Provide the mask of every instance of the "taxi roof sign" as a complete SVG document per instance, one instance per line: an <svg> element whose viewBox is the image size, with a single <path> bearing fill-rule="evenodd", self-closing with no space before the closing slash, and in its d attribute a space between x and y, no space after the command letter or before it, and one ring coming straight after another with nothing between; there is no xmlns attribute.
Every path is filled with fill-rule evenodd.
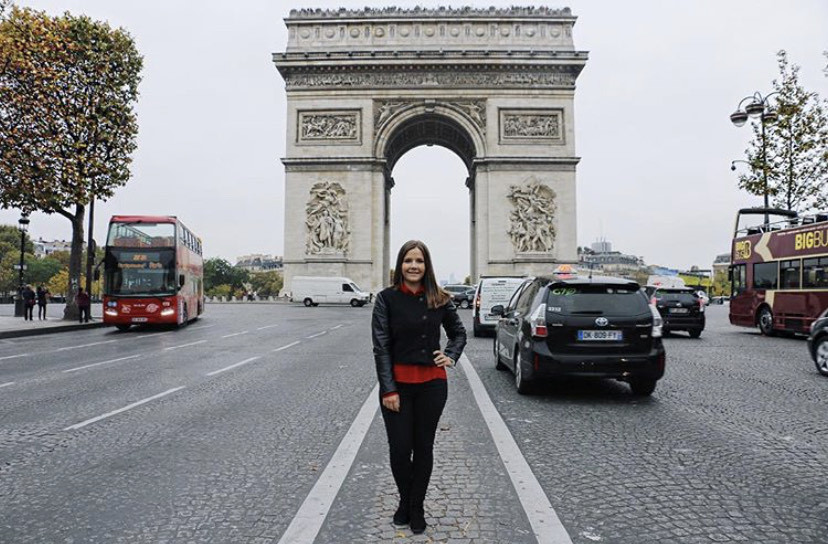
<svg viewBox="0 0 828 544"><path fill-rule="evenodd" d="M572 265L568 264L561 264L553 271L553 275L564 277L562 276L571 277L576 275L576 271Z"/></svg>

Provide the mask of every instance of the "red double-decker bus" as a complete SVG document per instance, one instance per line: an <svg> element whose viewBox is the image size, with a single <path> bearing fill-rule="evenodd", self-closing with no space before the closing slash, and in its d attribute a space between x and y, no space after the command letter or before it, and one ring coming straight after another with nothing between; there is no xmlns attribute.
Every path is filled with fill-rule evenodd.
<svg viewBox="0 0 828 544"><path fill-rule="evenodd" d="M110 221L104 257L103 316L104 323L116 326L119 330L125 330L136 324L158 325L163 324L183 326L204 312L202 242L174 216L113 216Z"/></svg>
<svg viewBox="0 0 828 544"><path fill-rule="evenodd" d="M772 335L779 331L808 333L810 325L828 306L828 212L801 217L792 211L767 208L747 208L738 212L732 245L730 273L731 281L730 322L734 325L759 328L764 335ZM744 219L762 215L761 224L743 226ZM769 221L770 216L774 216L775 221Z"/></svg>

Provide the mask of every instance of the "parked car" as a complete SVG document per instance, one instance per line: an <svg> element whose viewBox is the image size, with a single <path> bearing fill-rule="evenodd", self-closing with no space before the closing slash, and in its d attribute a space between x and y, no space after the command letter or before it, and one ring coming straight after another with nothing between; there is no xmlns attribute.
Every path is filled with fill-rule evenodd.
<svg viewBox="0 0 828 544"><path fill-rule="evenodd" d="M460 308L466 309L470 308L474 298L475 288L474 286L458 284L456 285L446 285L442 288L452 294L454 304Z"/></svg>
<svg viewBox="0 0 828 544"><path fill-rule="evenodd" d="M496 304L490 312L498 317L493 350L496 366L499 370L512 369L518 393L527 393L535 380L565 376L592 378L611 378L627 382L635 395L647 396L653 392L665 369L666 355L662 341L661 317L636 282L619 278L574 276L569 278L542 277L526 279L518 288L506 306Z"/></svg>
<svg viewBox="0 0 828 544"><path fill-rule="evenodd" d="M663 320L663 335L668 335L674 331L687 331L692 338L699 338L705 327L705 306L697 291L691 288L670 288L658 287L652 289L647 285L647 293L651 292L651 301L659 312Z"/></svg>
<svg viewBox="0 0 828 544"><path fill-rule="evenodd" d="M828 308L811 324L810 334L808 338L808 345L810 354L815 363L817 371L824 376L828 376Z"/></svg>
<svg viewBox="0 0 828 544"><path fill-rule="evenodd" d="M512 295L524 280L524 276L502 276L497 277L482 277L476 287L473 305L473 336L480 337L487 333L493 332L498 321L498 317L491 312L493 306L507 304Z"/></svg>

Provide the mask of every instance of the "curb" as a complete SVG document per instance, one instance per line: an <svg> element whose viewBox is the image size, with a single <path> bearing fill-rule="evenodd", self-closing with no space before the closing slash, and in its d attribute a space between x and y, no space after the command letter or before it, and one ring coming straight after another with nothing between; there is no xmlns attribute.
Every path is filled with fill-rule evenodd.
<svg viewBox="0 0 828 544"><path fill-rule="evenodd" d="M53 326L34 329L25 329L5 331L0 331L0 339L15 338L31 336L36 336L61 332L66 332L80 330L90 328L99 328L110 326L99 321L99 323L93 323Z"/></svg>

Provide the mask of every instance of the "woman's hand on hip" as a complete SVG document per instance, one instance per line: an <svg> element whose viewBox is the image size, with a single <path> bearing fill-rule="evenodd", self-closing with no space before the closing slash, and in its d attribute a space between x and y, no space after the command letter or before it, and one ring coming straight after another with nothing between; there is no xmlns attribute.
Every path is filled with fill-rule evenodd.
<svg viewBox="0 0 828 544"><path fill-rule="evenodd" d="M399 394L395 393L382 398L382 405L387 409L391 411L398 412L400 411L400 398Z"/></svg>
<svg viewBox="0 0 828 544"><path fill-rule="evenodd" d="M440 350L436 350L433 352L434 358L434 362L436 366L441 367L447 367L454 366L455 362L454 360L447 356Z"/></svg>

